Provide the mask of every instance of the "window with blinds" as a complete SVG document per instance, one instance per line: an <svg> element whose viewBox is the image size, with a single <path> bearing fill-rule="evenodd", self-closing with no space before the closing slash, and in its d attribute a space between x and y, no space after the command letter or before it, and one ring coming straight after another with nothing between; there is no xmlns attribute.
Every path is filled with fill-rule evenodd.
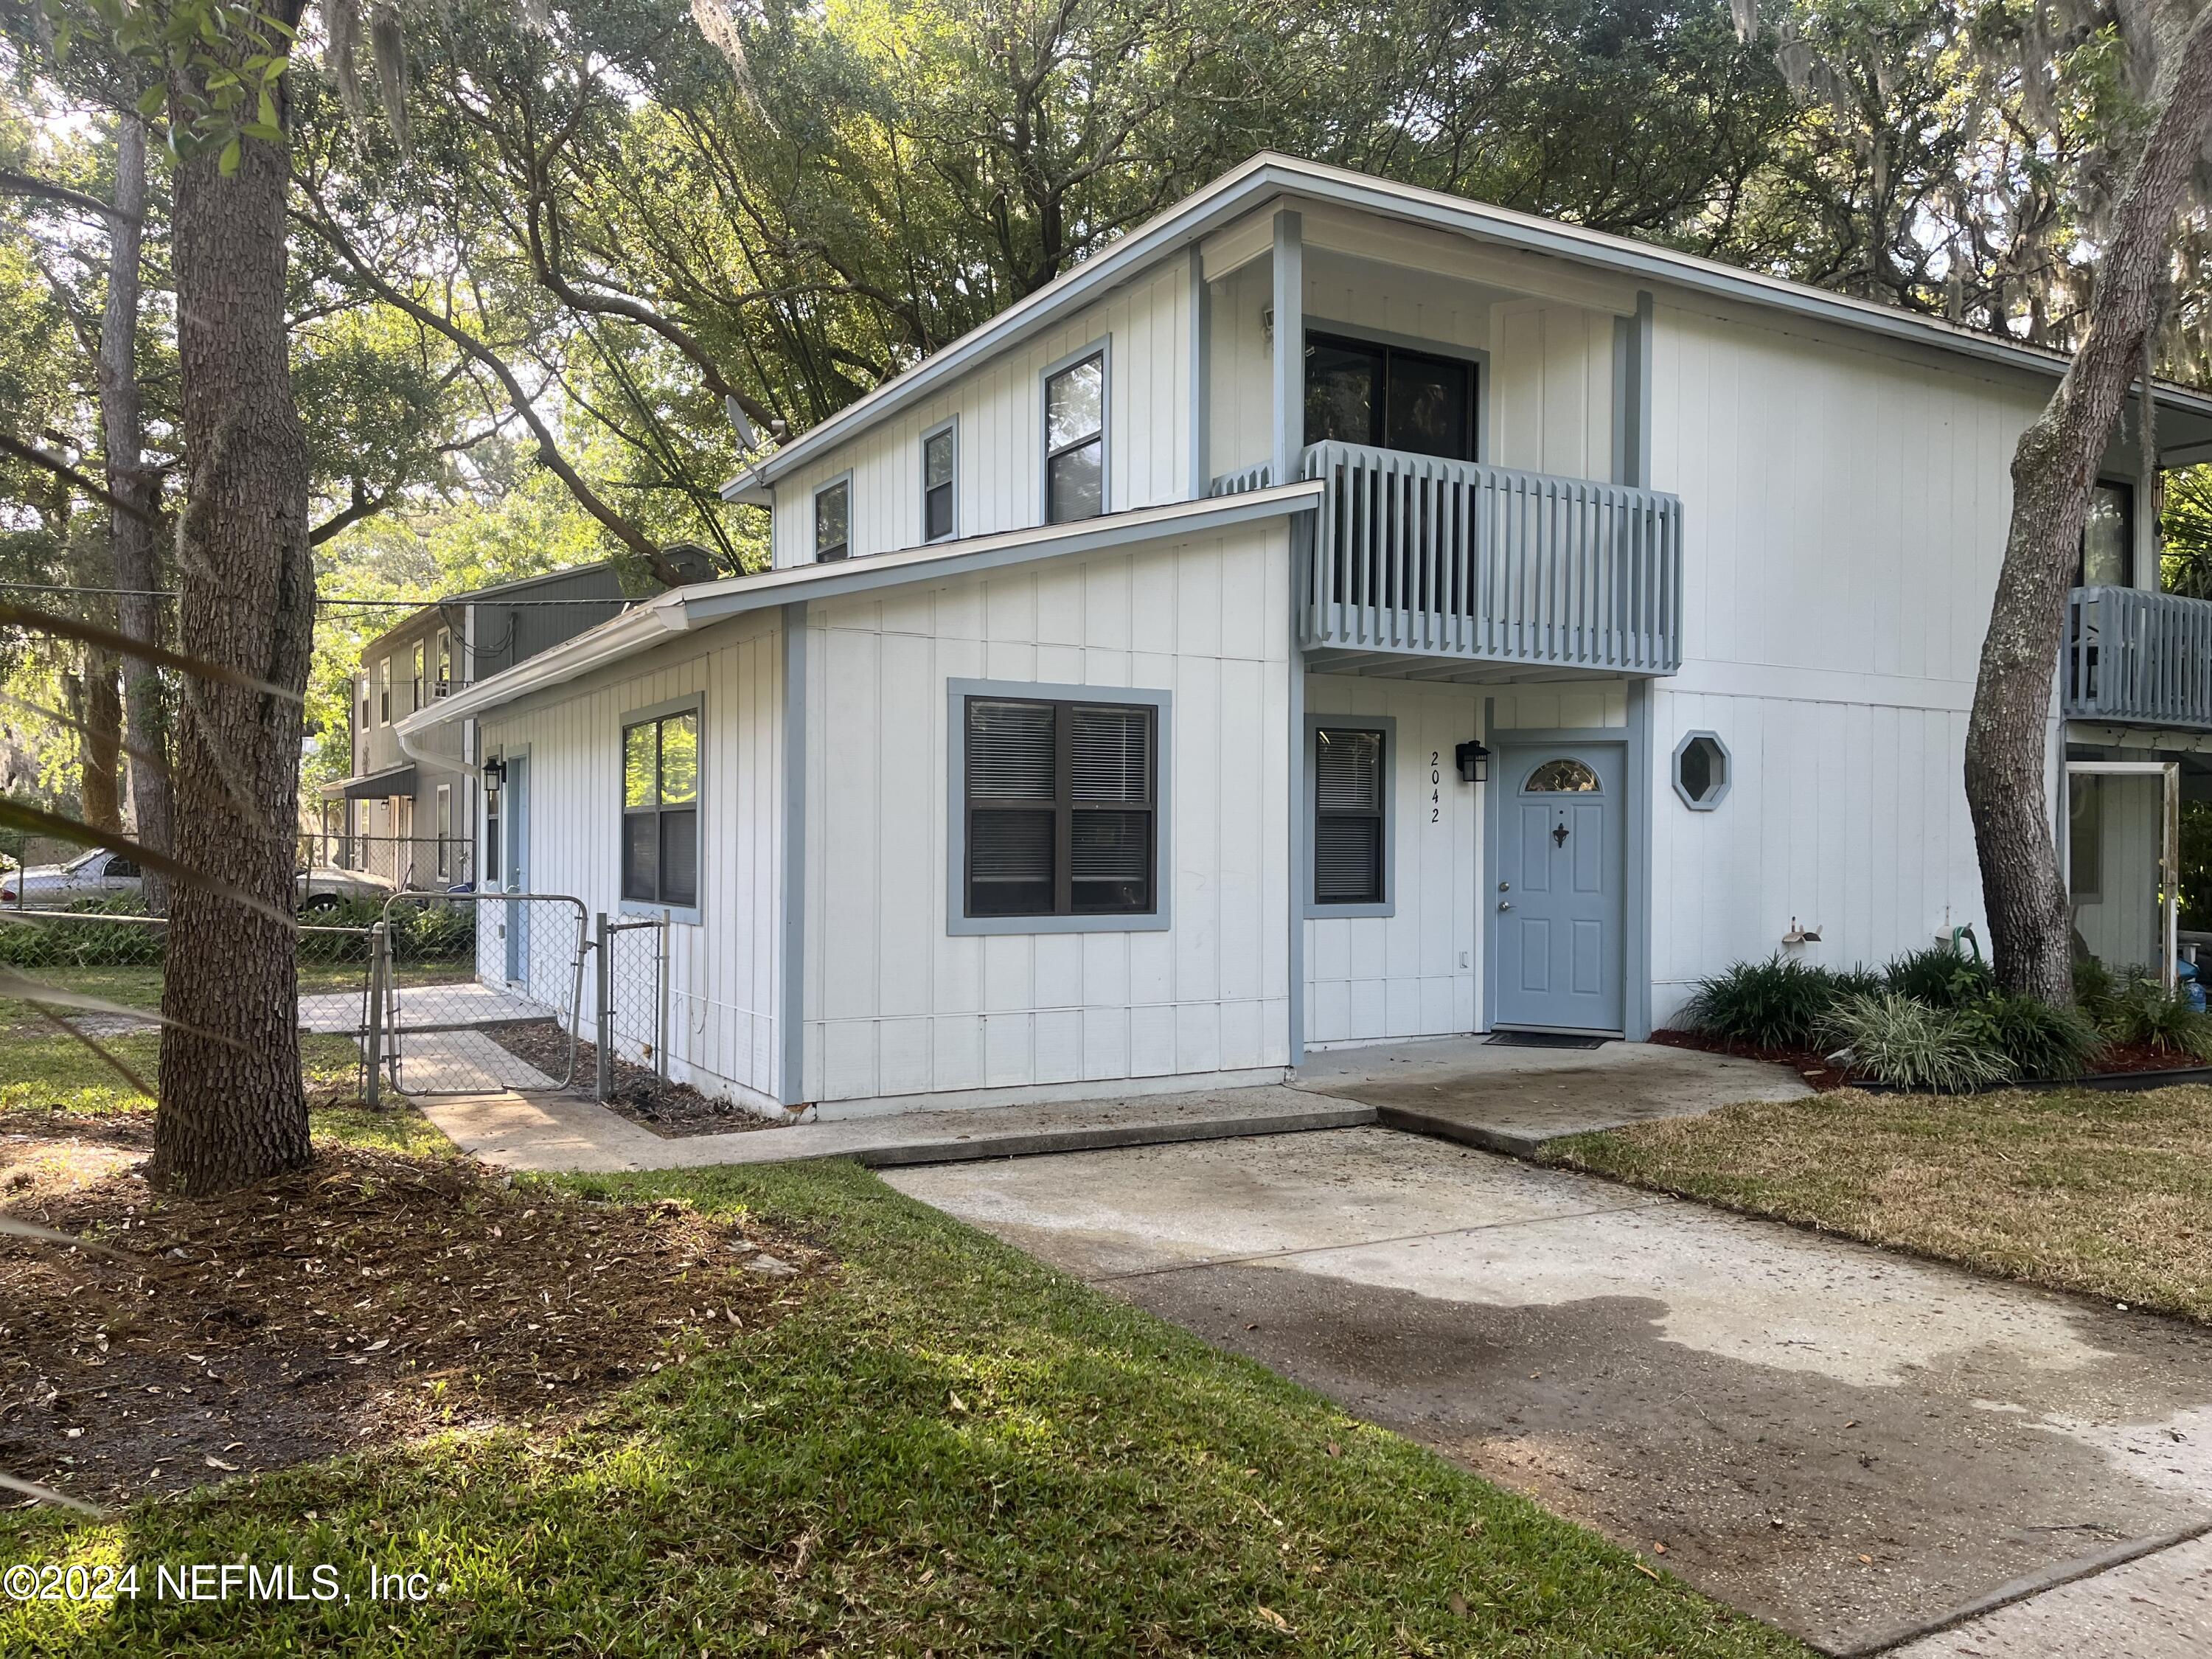
<svg viewBox="0 0 2212 1659"><path fill-rule="evenodd" d="M1379 728L1316 727L1313 758L1313 895L1315 904L1378 904L1385 902L1385 735Z"/></svg>
<svg viewBox="0 0 2212 1659"><path fill-rule="evenodd" d="M1157 858L1157 712L1153 706L1012 699L978 696L965 701L966 914L972 917L1144 914L1154 911Z"/></svg>
<svg viewBox="0 0 2212 1659"><path fill-rule="evenodd" d="M623 799L621 890L624 900L690 909L698 903L698 712L690 710L626 726L623 731Z"/></svg>

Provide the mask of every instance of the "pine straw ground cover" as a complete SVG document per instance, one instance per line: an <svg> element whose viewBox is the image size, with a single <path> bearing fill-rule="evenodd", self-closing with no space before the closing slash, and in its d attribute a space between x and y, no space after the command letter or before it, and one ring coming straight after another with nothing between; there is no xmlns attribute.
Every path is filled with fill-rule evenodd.
<svg viewBox="0 0 2212 1659"><path fill-rule="evenodd" d="M13 1655L564 1654L1278 1655L1678 1656L1678 1659L1801 1659L1807 1651L1607 1543L1279 1378L902 1197L850 1164L812 1164L566 1181L501 1191L501 1206L543 1206L557 1188L594 1217L604 1205L678 1206L705 1224L826 1249L836 1265L775 1321L718 1322L721 1340L620 1390L578 1419L369 1444L350 1455L149 1501L100 1522L30 1510L0 1515L0 1563L155 1567L198 1561L335 1567L350 1601L0 1602L0 1650ZM420 1603L369 1600L367 1572L420 1571L431 1589Z"/></svg>
<svg viewBox="0 0 2212 1659"><path fill-rule="evenodd" d="M1656 1121L1547 1143L1546 1160L1649 1188L1966 1265L2023 1281L2212 1322L2212 1088L2187 1086L2140 1092L2013 1091L1972 1096L1877 1095L1849 1089L1794 1101L1731 1106L1700 1117Z"/></svg>

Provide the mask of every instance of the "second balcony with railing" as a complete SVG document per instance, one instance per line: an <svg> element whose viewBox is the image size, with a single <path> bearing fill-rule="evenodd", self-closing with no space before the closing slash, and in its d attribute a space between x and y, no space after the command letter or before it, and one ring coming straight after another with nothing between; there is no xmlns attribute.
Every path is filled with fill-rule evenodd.
<svg viewBox="0 0 2212 1659"><path fill-rule="evenodd" d="M1327 484L1294 592L1303 642L1316 653L1411 656L1575 673L1659 676L1680 666L1682 507L1679 498L1663 492L1334 441L1309 445L1301 454L1300 476ZM1214 480L1213 494L1239 494L1272 483L1272 466L1263 464Z"/></svg>

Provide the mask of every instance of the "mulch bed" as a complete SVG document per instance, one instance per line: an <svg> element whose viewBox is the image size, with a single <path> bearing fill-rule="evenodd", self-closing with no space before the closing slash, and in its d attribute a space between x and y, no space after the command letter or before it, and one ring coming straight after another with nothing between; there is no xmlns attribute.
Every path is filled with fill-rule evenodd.
<svg viewBox="0 0 2212 1659"><path fill-rule="evenodd" d="M1826 1091L1858 1085L1822 1054L1809 1051L1765 1049L1692 1030L1664 1029L1653 1031L1650 1041L1661 1045L1762 1060L1792 1067L1816 1091ZM2109 1044L2101 1053L2090 1077L2185 1069L2200 1064L2189 1054L2160 1050L2143 1044Z"/></svg>
<svg viewBox="0 0 2212 1659"><path fill-rule="evenodd" d="M1811 1088L1824 1092L1850 1086L1846 1073L1815 1051L1766 1049L1692 1030L1672 1029L1654 1030L1650 1039L1655 1044L1765 1061L1796 1069Z"/></svg>
<svg viewBox="0 0 2212 1659"><path fill-rule="evenodd" d="M825 1251L752 1223L709 1219L672 1200L650 1205L604 1203L489 1172L470 1161L325 1146L309 1168L239 1193L202 1201L161 1197L131 1168L94 1168L77 1183L39 1180L41 1157L74 1145L15 1132L0 1143L0 1159L32 1182L0 1174L11 1214L103 1245L118 1255L0 1235L0 1468L93 1502L165 1492L440 1430L568 1421L605 1393L718 1343L775 1322L835 1268ZM27 1114L9 1114L11 1132L31 1127Z"/></svg>
<svg viewBox="0 0 2212 1659"><path fill-rule="evenodd" d="M665 1138L785 1127L784 1121L763 1117L735 1103L714 1099L690 1086L659 1077L652 1068L618 1057L615 1060L612 1097L606 1103L619 1115ZM501 1047L548 1076L559 1077L568 1064L569 1036L555 1020L549 1019L491 1025L483 1033ZM576 1040L574 1086L588 1093L596 1073L596 1048L592 1042Z"/></svg>

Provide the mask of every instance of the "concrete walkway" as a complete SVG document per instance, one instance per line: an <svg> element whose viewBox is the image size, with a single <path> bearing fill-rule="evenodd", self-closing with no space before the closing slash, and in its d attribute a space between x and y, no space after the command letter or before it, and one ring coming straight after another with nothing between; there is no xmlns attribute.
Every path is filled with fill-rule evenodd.
<svg viewBox="0 0 2212 1659"><path fill-rule="evenodd" d="M1291 1086L1374 1106L1384 1125L1525 1157L1544 1139L1657 1118L1694 1115L1738 1102L1796 1098L1812 1091L1801 1076L1784 1066L1691 1050L1614 1041L1594 1049L1556 1049L1493 1044L1482 1036L1466 1036L1310 1053Z"/></svg>
<svg viewBox="0 0 2212 1659"><path fill-rule="evenodd" d="M2201 1535L2062 1584L2004 1601L2002 1607L1892 1650L1895 1659L2201 1659L2212 1652L2212 1539Z"/></svg>
<svg viewBox="0 0 2212 1659"><path fill-rule="evenodd" d="M1478 1152L1375 1128L894 1171L892 1184L1233 1350L1245 1353L1642 1553L1648 1562L1834 1652L1867 1652L1978 1608L1991 1595L2076 1578L2129 1549L2212 1523L2212 1333ZM2202 1571L2179 1551L2139 1564L2130 1589L2086 1614L2090 1580L1978 1626L2023 1646L1985 1647L1954 1631L1924 1656L2205 1652L2074 1636L2044 1646L2006 1633L2033 1615L2057 1631L2089 1617L2152 1620L2129 1595L2153 1595L2166 1623L2202 1616Z"/></svg>
<svg viewBox="0 0 2212 1659"><path fill-rule="evenodd" d="M969 1108L788 1125L772 1124L735 1133L664 1138L587 1099L562 1093L526 1097L511 1092L416 1099L417 1108L463 1150L500 1167L546 1171L597 1172L757 1164L841 1156L879 1167L1332 1129L1374 1122L1374 1109L1277 1085L1053 1106Z"/></svg>

